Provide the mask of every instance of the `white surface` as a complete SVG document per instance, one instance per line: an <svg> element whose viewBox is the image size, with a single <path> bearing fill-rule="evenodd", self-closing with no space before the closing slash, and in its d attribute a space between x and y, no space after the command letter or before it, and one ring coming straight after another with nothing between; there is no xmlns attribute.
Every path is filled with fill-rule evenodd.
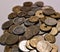
<svg viewBox="0 0 60 52"><path fill-rule="evenodd" d="M1 28L1 26L4 22L8 20L7 18L9 13L12 12L12 7L16 5L20 5L21 4L22 6L23 2L28 1L32 1L34 2L38 1L42 1L40 0L0 0L0 37L3 33L3 32ZM56 11L60 11L60 5L59 7L60 3L60 0L41 0L46 4L44 5L49 5L54 7ZM57 52L60 52L60 33L57 37L57 39L56 43L59 47L59 51ZM4 52L4 50L3 46L0 45L0 52Z"/></svg>

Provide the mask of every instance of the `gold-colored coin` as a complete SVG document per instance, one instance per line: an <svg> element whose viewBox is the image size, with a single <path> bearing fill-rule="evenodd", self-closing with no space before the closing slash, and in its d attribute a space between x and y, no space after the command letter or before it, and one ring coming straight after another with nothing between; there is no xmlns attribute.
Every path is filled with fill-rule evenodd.
<svg viewBox="0 0 60 52"><path fill-rule="evenodd" d="M50 33L51 34L55 36L56 34L57 36L58 31L59 30L55 27L53 27Z"/></svg>
<svg viewBox="0 0 60 52"><path fill-rule="evenodd" d="M32 47L36 47L38 42L45 39L44 38L44 37L39 35L34 37L30 40L30 44Z"/></svg>
<svg viewBox="0 0 60 52"><path fill-rule="evenodd" d="M29 19L30 22L38 22L39 18L36 16L31 16Z"/></svg>

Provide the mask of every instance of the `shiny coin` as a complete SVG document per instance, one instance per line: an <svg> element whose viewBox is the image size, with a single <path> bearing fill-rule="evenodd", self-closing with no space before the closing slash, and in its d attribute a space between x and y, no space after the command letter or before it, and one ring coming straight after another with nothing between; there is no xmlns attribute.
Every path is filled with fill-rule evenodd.
<svg viewBox="0 0 60 52"><path fill-rule="evenodd" d="M31 50L33 49L30 45L30 41L29 39L26 43L26 47Z"/></svg>
<svg viewBox="0 0 60 52"><path fill-rule="evenodd" d="M27 28L25 33L24 36L28 39L29 39L38 34L39 33L39 29L38 26L33 26L35 25L31 26Z"/></svg>
<svg viewBox="0 0 60 52"><path fill-rule="evenodd" d="M13 19L17 17L18 16L14 13L10 13L8 16L8 19Z"/></svg>
<svg viewBox="0 0 60 52"><path fill-rule="evenodd" d="M25 19L24 17L20 18L15 18L13 21L14 24L16 25L20 25L24 23Z"/></svg>
<svg viewBox="0 0 60 52"><path fill-rule="evenodd" d="M38 42L45 39L43 38L45 37L38 35L36 36L35 36L30 40L30 44L32 47L36 47Z"/></svg>
<svg viewBox="0 0 60 52"><path fill-rule="evenodd" d="M40 27L41 30L44 31L49 31L53 28L50 26L48 26L44 24L41 24Z"/></svg>
<svg viewBox="0 0 60 52"><path fill-rule="evenodd" d="M51 43L55 43L56 39L54 38L56 37L50 34L46 34L44 37L46 41L49 41Z"/></svg>
<svg viewBox="0 0 60 52"><path fill-rule="evenodd" d="M47 41L39 41L37 44L37 50L41 52L48 52L46 51L50 52L52 49L51 45L48 44ZM49 49L48 50L48 48L49 48Z"/></svg>
<svg viewBox="0 0 60 52"><path fill-rule="evenodd" d="M43 7L44 5L45 4L41 1L39 1L34 4L37 5L39 7Z"/></svg>
<svg viewBox="0 0 60 52"><path fill-rule="evenodd" d="M21 6L14 6L12 9L13 12L18 14L19 13L21 12Z"/></svg>
<svg viewBox="0 0 60 52"><path fill-rule="evenodd" d="M27 40L24 40L20 42L19 45L19 49L20 49L24 52L28 52L30 51L26 48L26 44Z"/></svg>
<svg viewBox="0 0 60 52"><path fill-rule="evenodd" d="M43 12L45 15L50 15L55 13L55 10L48 8L50 9L44 9Z"/></svg>
<svg viewBox="0 0 60 52"><path fill-rule="evenodd" d="M43 11L42 10L38 10L37 12L36 10L35 16L36 16L40 18L44 18Z"/></svg>
<svg viewBox="0 0 60 52"><path fill-rule="evenodd" d="M6 44L9 45L10 45L14 44L18 42L18 36L13 34L12 34L8 36L6 40Z"/></svg>
<svg viewBox="0 0 60 52"><path fill-rule="evenodd" d="M5 21L7 22L3 23L2 27L3 31L5 29L7 29L13 24L12 21Z"/></svg>
<svg viewBox="0 0 60 52"><path fill-rule="evenodd" d="M55 27L53 27L50 33L51 34L55 36L56 34L57 36L58 31L59 30Z"/></svg>
<svg viewBox="0 0 60 52"><path fill-rule="evenodd" d="M49 17L45 19L45 24L52 26L53 26L57 24L57 20Z"/></svg>
<svg viewBox="0 0 60 52"><path fill-rule="evenodd" d="M33 3L31 2L25 2L24 1L23 6L27 7L31 7Z"/></svg>
<svg viewBox="0 0 60 52"><path fill-rule="evenodd" d="M38 22L39 18L36 16L31 16L29 19L30 22Z"/></svg>
<svg viewBox="0 0 60 52"><path fill-rule="evenodd" d="M16 26L13 30L13 33L18 35L19 34L23 34L25 32L25 28L22 26L18 26L20 25Z"/></svg>

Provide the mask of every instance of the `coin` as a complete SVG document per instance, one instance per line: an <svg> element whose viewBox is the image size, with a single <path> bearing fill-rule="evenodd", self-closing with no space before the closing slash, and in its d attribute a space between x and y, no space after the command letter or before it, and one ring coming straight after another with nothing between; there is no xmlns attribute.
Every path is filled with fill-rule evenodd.
<svg viewBox="0 0 60 52"><path fill-rule="evenodd" d="M30 11L29 10L28 15L32 16L35 15L35 11Z"/></svg>
<svg viewBox="0 0 60 52"><path fill-rule="evenodd" d="M13 24L12 21L6 21L6 22L2 24L2 28L3 30L7 29Z"/></svg>
<svg viewBox="0 0 60 52"><path fill-rule="evenodd" d="M52 49L52 48L49 44L48 45L46 41L39 41L37 44L37 50L40 52L48 52L46 51L50 52ZM48 49L49 48L51 49Z"/></svg>
<svg viewBox="0 0 60 52"><path fill-rule="evenodd" d="M55 36L56 34L57 36L58 31L59 30L55 27L53 27L50 33L51 34Z"/></svg>
<svg viewBox="0 0 60 52"><path fill-rule="evenodd" d="M8 19L13 19L17 17L16 13L11 13L8 15Z"/></svg>
<svg viewBox="0 0 60 52"><path fill-rule="evenodd" d="M55 43L56 40L54 35L48 34L47 33L44 37L46 41L50 42L51 43Z"/></svg>
<svg viewBox="0 0 60 52"><path fill-rule="evenodd" d="M0 44L5 45L7 43L5 43L9 35L12 35L10 33L6 32L0 37Z"/></svg>
<svg viewBox="0 0 60 52"><path fill-rule="evenodd" d="M8 36L6 40L6 44L8 45L12 45L18 42L18 37L19 36L12 34Z"/></svg>
<svg viewBox="0 0 60 52"><path fill-rule="evenodd" d="M60 33L60 21L58 21L56 27Z"/></svg>
<svg viewBox="0 0 60 52"><path fill-rule="evenodd" d="M60 13L59 12L55 12L55 14L51 15L52 18L59 19L60 17Z"/></svg>
<svg viewBox="0 0 60 52"><path fill-rule="evenodd" d="M29 19L30 22L38 22L39 20L40 19L36 16L31 16Z"/></svg>
<svg viewBox="0 0 60 52"><path fill-rule="evenodd" d="M48 26L44 24L41 24L40 27L41 30L47 32L45 31L49 31L53 28L50 26Z"/></svg>
<svg viewBox="0 0 60 52"><path fill-rule="evenodd" d="M17 26L13 29L13 33L17 35L22 34L25 32L25 28L22 26L19 25Z"/></svg>
<svg viewBox="0 0 60 52"><path fill-rule="evenodd" d="M52 50L51 52L58 52L58 46L54 44L51 45L53 49Z"/></svg>
<svg viewBox="0 0 60 52"><path fill-rule="evenodd" d="M35 6L36 5L39 7L43 7L44 5L45 4L41 1L37 1L39 2L35 2Z"/></svg>
<svg viewBox="0 0 60 52"><path fill-rule="evenodd" d="M47 8L48 9L43 9L43 13L46 15L51 15L55 13L55 10L54 9L50 9L49 7L49 9Z"/></svg>
<svg viewBox="0 0 60 52"><path fill-rule="evenodd" d="M26 43L26 47L31 50L33 49L30 45L30 41L29 39Z"/></svg>
<svg viewBox="0 0 60 52"><path fill-rule="evenodd" d="M19 45L19 49L23 51L23 52L27 52L31 51L26 48L26 44L27 40L24 40L20 42Z"/></svg>
<svg viewBox="0 0 60 52"><path fill-rule="evenodd" d="M14 18L13 23L16 25L20 25L24 23L25 19L24 17L20 18L16 17L18 18Z"/></svg>
<svg viewBox="0 0 60 52"><path fill-rule="evenodd" d="M35 24L35 23L30 22L28 19L24 22L25 27L26 26L31 26Z"/></svg>
<svg viewBox="0 0 60 52"><path fill-rule="evenodd" d="M40 18L44 18L43 11L42 10L38 10L37 12L36 10L35 16L36 16Z"/></svg>
<svg viewBox="0 0 60 52"><path fill-rule="evenodd" d="M49 17L45 19L45 24L48 25L53 26L57 24L57 20Z"/></svg>
<svg viewBox="0 0 60 52"><path fill-rule="evenodd" d="M30 39L31 38L39 33L39 29L38 26L33 26L35 25L28 27L26 30L25 34L23 35L27 38L25 39Z"/></svg>
<svg viewBox="0 0 60 52"><path fill-rule="evenodd" d="M13 33L13 29L18 25L11 25L9 28L9 33Z"/></svg>
<svg viewBox="0 0 60 52"><path fill-rule="evenodd" d="M31 7L33 3L31 2L25 2L24 1L23 6L27 7Z"/></svg>
<svg viewBox="0 0 60 52"><path fill-rule="evenodd" d="M21 6L17 5L19 6L14 6L12 9L13 12L18 14L19 13L21 12Z"/></svg>
<svg viewBox="0 0 60 52"><path fill-rule="evenodd" d="M38 42L45 39L43 38L45 37L38 35L36 36L35 36L30 40L30 44L31 46L36 48Z"/></svg>

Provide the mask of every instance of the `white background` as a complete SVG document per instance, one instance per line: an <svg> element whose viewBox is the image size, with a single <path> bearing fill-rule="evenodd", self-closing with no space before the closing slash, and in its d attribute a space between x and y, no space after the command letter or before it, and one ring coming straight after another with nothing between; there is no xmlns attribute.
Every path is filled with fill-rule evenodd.
<svg viewBox="0 0 60 52"><path fill-rule="evenodd" d="M8 20L7 18L9 13L12 12L12 7L16 5L22 5L24 3L22 2L29 1L35 2L38 1L42 1L40 0L0 0L0 37L3 33L3 32L1 28L1 27L4 22ZM60 0L41 0L46 4L44 5L49 5L53 7L54 7L55 10L60 12ZM59 51L57 52L60 52L60 34L55 38L57 38L56 43L59 47ZM0 52L4 52L4 46L1 46L0 44Z"/></svg>

